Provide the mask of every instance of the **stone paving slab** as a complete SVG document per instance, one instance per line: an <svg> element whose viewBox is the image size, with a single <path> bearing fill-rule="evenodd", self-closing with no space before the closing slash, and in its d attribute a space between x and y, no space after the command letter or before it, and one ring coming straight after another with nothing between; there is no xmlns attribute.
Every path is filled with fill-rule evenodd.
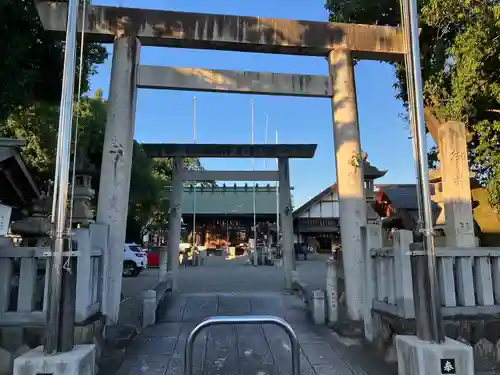
<svg viewBox="0 0 500 375"><path fill-rule="evenodd" d="M201 293L181 294L171 300L167 309L160 314L158 324L145 330L132 345L127 352L127 358L116 375L160 374L164 375L183 374L183 357L185 344L188 334L198 322L210 316L223 315L269 314L284 318L290 323L298 335L301 347L301 375L376 374L390 375L390 371L379 371L369 366L362 365L363 357L352 358L341 343L337 341L328 329L314 326L310 323L301 301L295 297L278 292L262 292L220 293ZM267 325L248 325L246 326L222 326L209 328L196 339L194 347L194 375L291 375L291 351L288 336L278 327Z"/></svg>

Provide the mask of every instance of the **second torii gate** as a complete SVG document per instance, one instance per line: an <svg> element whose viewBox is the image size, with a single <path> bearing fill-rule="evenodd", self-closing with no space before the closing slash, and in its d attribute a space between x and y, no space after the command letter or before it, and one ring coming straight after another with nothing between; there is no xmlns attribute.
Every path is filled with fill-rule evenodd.
<svg viewBox="0 0 500 375"><path fill-rule="evenodd" d="M293 236L293 224L290 185L289 158L313 158L316 150L317 144L283 144L273 145L261 144L257 145L245 144L142 144L143 148L148 156L156 158L167 157L173 157L172 170L172 187L170 199L168 258L167 262L168 270L173 274L173 288L176 289L179 264L179 247L181 231L183 181L225 180L266 181L279 180L280 218L283 234L282 245L285 276L285 287L290 290L292 286L292 273L294 265ZM183 159L187 157L238 158L278 158L278 171L185 171Z"/></svg>

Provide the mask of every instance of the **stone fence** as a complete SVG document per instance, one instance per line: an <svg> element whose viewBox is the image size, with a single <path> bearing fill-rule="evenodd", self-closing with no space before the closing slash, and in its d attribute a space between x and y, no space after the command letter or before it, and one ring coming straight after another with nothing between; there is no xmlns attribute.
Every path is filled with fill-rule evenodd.
<svg viewBox="0 0 500 375"><path fill-rule="evenodd" d="M50 247L16 247L10 243L0 247L0 327L11 326L42 326L46 324L46 316L48 301L47 296L49 280ZM75 322L82 322L100 311L102 283L102 256L106 243L106 236L107 230L104 225L92 224L90 229L75 229L73 235L76 245L78 259L77 264L77 291L75 307Z"/></svg>
<svg viewBox="0 0 500 375"><path fill-rule="evenodd" d="M500 342L500 321L498 317L500 312L500 248L462 248L436 247L436 263L438 274L438 281L441 291L441 303L446 335L451 338L466 342L473 346L478 361L487 357L495 362L500 361L500 355L496 349ZM394 352L393 339L396 334L413 334L415 330L415 316L412 278L418 276L412 274L410 256L412 250L420 250L419 244L413 244L413 235L410 231L400 230L394 233L392 247L382 247L382 234L380 225L369 224L362 231L365 249L364 312L364 329L366 339L375 343L385 352L386 357L394 359L390 351Z"/></svg>
<svg viewBox="0 0 500 375"><path fill-rule="evenodd" d="M42 344L45 330L48 305L48 294L51 247L33 247L15 246L10 237L0 237L0 374L11 374L13 359ZM75 320L74 338L76 344L85 344L94 343L102 337L104 322L102 314L103 253L107 246L108 229L106 225L92 224L90 228L74 229L72 238L77 258L76 281Z"/></svg>

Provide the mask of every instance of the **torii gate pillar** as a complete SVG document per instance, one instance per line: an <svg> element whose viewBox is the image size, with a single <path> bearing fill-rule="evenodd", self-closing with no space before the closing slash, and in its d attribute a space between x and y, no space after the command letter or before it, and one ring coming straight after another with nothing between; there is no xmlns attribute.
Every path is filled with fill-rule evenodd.
<svg viewBox="0 0 500 375"><path fill-rule="evenodd" d="M97 222L108 225L109 231L108 246L103 255L104 260L102 298L102 311L110 323L117 323L121 298L123 263L123 255L126 232L133 148L134 125L135 121L136 85L141 44L137 38L123 35L117 37L114 43L108 108L98 197Z"/></svg>
<svg viewBox="0 0 500 375"><path fill-rule="evenodd" d="M362 320L364 263L363 248L361 238L361 227L366 225L367 218L360 140L352 53L349 50L332 50L329 55L329 69L333 91L332 106L334 126L334 140L338 195L339 199L341 239L344 271L345 292L348 316L351 320L357 321Z"/></svg>
<svg viewBox="0 0 500 375"><path fill-rule="evenodd" d="M292 272L294 268L294 257L293 234L293 224L290 185L289 160L288 158L278 158L279 174L279 191L281 226L283 235L282 240L282 249L283 263L285 274L285 289L292 290Z"/></svg>
<svg viewBox="0 0 500 375"><path fill-rule="evenodd" d="M183 157L175 156L172 160L172 188L170 198L170 210L168 224L169 231L168 236L167 270L172 273L172 278L173 282L172 289L176 291L178 284L179 262L179 252L181 233L182 205L184 164ZM164 264L160 264L160 268L164 269Z"/></svg>

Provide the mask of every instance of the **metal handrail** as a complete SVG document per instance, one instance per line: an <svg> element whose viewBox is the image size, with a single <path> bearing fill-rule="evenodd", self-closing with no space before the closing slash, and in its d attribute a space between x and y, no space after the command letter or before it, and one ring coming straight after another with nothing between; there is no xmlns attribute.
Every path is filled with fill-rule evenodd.
<svg viewBox="0 0 500 375"><path fill-rule="evenodd" d="M292 375L300 375L300 349L298 339L291 326L284 320L278 317L269 315L247 315L245 316L222 316L210 317L201 322L193 329L188 337L186 342L184 362L184 371L185 375L193 375L193 345L196 338L201 331L206 328L213 325L248 324L273 324L282 328L287 334L290 340L291 347L292 371Z"/></svg>

